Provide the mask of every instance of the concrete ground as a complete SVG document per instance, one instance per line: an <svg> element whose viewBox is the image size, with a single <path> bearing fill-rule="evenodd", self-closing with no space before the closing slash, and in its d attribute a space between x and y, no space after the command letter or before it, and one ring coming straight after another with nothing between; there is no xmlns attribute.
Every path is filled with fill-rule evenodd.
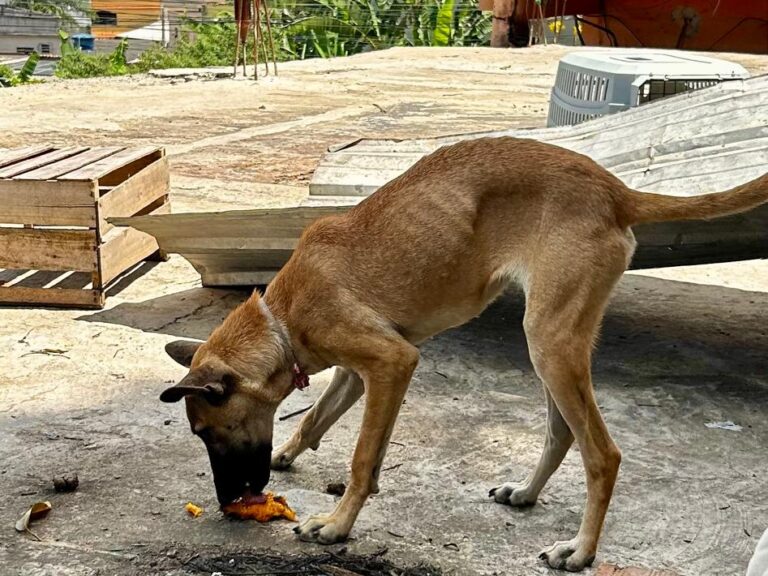
<svg viewBox="0 0 768 576"><path fill-rule="evenodd" d="M164 356L162 346L174 337L203 338L248 293L200 288L198 276L182 258L149 265L116 289L103 312L0 308L0 564L3 574L74 576L102 574L201 574L196 560L248 550L317 553L321 548L296 541L288 523L254 524L225 521L217 511L205 449L189 433L182 406L160 404L157 394L185 372ZM409 137L542 124L556 63L564 48L524 50L395 50L338 60L285 64L279 78L264 81L132 78L64 82L0 91L0 148L45 142L60 144L163 144L171 154L173 201L179 210L225 209L288 204L300 199L315 163L326 146L360 137ZM629 273L622 281L607 315L593 370L598 399L625 458L596 562L669 569L683 576L743 575L752 548L768 523L765 476L768 440L768 261ZM518 576L549 573L535 557L540 548L576 533L583 505L585 485L578 452L571 452L535 507L522 512L490 503L486 490L502 481L522 479L536 462L543 442L544 397L527 358L521 326L522 296L508 294L474 322L427 342L385 463L380 495L372 497L353 530L349 551L369 553L388 547L387 558L403 566L425 560L457 575L492 574ZM336 498L324 493L327 483L345 481L361 410L357 406L330 432L318 451L302 456L292 471L273 474L272 490L285 494L301 516L330 510ZM12 525L30 503L50 499L55 510L32 528L40 540L13 532ZM324 386L322 374L308 390L290 396L280 415L309 405ZM77 471L82 484L75 494L53 494L51 477ZM768 72L767 57L734 55L754 73ZM276 441L286 438L299 419L276 423ZM182 507L190 500L206 508L201 518L188 518ZM740 432L705 426L719 421L734 421Z"/></svg>

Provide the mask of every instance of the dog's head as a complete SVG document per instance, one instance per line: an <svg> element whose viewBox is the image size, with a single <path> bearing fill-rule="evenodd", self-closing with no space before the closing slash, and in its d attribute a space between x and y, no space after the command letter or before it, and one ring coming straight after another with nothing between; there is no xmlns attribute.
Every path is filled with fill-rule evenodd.
<svg viewBox="0 0 768 576"><path fill-rule="evenodd" d="M164 402L177 402L184 398L192 432L203 440L209 454L218 500L223 506L248 493L259 494L269 481L274 414L280 402L290 392L292 380L282 335L274 320L259 302L259 296L255 295L229 315L205 343L175 341L166 345L166 353L190 371L177 384L165 390L159 398Z"/></svg>

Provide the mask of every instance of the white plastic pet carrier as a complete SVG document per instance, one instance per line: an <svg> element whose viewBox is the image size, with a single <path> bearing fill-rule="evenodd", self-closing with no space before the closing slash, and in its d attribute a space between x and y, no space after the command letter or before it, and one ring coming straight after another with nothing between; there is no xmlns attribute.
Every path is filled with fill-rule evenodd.
<svg viewBox="0 0 768 576"><path fill-rule="evenodd" d="M749 78L749 73L738 64L682 51L647 49L614 49L581 50L567 55L560 60L555 83L551 93L547 126L557 126L577 124L595 117L620 111L668 96L687 91L701 89L724 81Z"/></svg>

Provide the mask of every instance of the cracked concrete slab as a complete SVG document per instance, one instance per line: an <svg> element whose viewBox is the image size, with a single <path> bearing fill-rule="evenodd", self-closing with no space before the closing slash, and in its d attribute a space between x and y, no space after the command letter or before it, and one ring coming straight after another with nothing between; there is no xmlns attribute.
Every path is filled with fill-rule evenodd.
<svg viewBox="0 0 768 576"><path fill-rule="evenodd" d="M173 338L204 338L249 292L201 289L198 277L185 261L175 256L168 262L147 264L116 289L102 312L2 307L0 314L0 560L4 575L200 575L188 560L254 551L317 553L325 549L297 542L286 521L260 525L226 520L218 513L204 447L190 435L181 405L161 405L157 394L184 371L164 356L163 345ZM625 457L597 562L668 570L683 576L734 576L743 574L750 553L768 523L764 476L768 442L768 262L753 262L626 274L609 309L595 360L596 394ZM327 146L359 136L411 137L473 129L543 124L546 96L562 47L527 51L437 50L375 54L340 60L308 62L282 67L279 83L258 85L226 80L178 84L144 77L39 85L1 92L0 147L36 142L187 145L208 138L370 102L370 113L243 139L214 141L171 160L174 201L181 210L249 208L293 203L302 195L310 172ZM521 325L523 301L513 292L475 321L427 343L388 453L379 493L365 508L347 546L351 552L372 553L388 547L387 558L400 565L433 561L449 574L523 576L549 573L535 557L540 548L577 531L584 498L584 479L578 452L571 452L535 507L521 512L490 503L486 491L501 481L521 479L536 462L543 442L544 397L528 360ZM274 474L271 489L286 495L301 516L329 510L336 498L324 493L328 483L345 481L361 410L355 406L315 451L304 455L290 471ZM32 501L50 499L55 510L33 528L42 541L14 533L12 525ZM319 395L325 374L306 391L292 395L280 409L280 416L305 407ZM54 494L50 478L69 471L79 473L80 489L72 494ZM707 423L730 420L743 427L740 432L706 428ZM768 70L768 57L742 56L752 70ZM297 422L295 418L276 424L277 441L285 439ZM194 520L182 510L188 500L204 506L205 514ZM96 87L102 91L98 100L67 97Z"/></svg>

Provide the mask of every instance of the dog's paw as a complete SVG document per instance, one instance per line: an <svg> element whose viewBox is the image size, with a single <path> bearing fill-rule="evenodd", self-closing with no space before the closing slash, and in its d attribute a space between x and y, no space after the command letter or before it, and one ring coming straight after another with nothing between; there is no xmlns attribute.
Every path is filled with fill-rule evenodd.
<svg viewBox="0 0 768 576"><path fill-rule="evenodd" d="M275 451L272 456L270 466L272 470L285 470L290 467L298 455L295 451L292 450L290 446L286 443Z"/></svg>
<svg viewBox="0 0 768 576"><path fill-rule="evenodd" d="M515 507L526 507L534 505L537 499L538 494L532 494L529 488L526 484L509 483L505 483L490 490L489 494L497 503L506 504Z"/></svg>
<svg viewBox="0 0 768 576"><path fill-rule="evenodd" d="M341 526L341 523L336 520L333 515L320 515L311 517L300 525L294 528L294 531L302 541L324 544L333 544L346 540L348 535L349 530Z"/></svg>
<svg viewBox="0 0 768 576"><path fill-rule="evenodd" d="M594 551L589 551L580 546L578 538L568 541L557 542L539 554L539 558L545 561L551 568L575 572L581 571L586 567L592 565L595 557Z"/></svg>

